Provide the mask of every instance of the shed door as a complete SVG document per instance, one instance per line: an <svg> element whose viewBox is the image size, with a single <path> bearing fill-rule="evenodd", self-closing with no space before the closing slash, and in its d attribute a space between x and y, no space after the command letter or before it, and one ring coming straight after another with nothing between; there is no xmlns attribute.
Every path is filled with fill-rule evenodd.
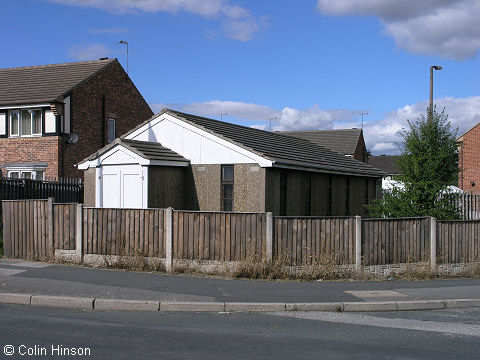
<svg viewBox="0 0 480 360"><path fill-rule="evenodd" d="M144 196L142 167L138 165L125 165L121 166L102 166L102 207L107 208L142 208Z"/></svg>

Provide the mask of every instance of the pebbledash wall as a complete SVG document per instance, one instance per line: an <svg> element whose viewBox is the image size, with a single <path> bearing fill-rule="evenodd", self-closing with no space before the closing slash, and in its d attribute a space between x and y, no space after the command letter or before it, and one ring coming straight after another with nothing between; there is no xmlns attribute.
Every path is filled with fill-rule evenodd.
<svg viewBox="0 0 480 360"><path fill-rule="evenodd" d="M275 215L281 215L281 185L281 171L285 172L287 182L286 191L286 216L346 216L359 215L366 218L369 214L364 206L376 197L376 178L326 174L288 169L263 168L255 164L234 164L233 204L235 212L271 212ZM185 168L176 168L165 166L150 166L148 178L148 208L171 208L198 211L221 211L221 165L213 164L204 165L191 165ZM95 173L93 169L85 171L85 206L95 206Z"/></svg>

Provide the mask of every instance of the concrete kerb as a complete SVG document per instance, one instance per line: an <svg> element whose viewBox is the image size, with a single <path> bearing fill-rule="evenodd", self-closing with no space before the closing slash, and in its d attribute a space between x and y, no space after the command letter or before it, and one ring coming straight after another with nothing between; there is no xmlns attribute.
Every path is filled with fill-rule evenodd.
<svg viewBox="0 0 480 360"><path fill-rule="evenodd" d="M480 299L421 300L407 301L361 302L296 303L214 302L166 302L156 301L112 299L35 295L20 293L0 293L0 303L4 303L26 305L101 311L149 311L172 312L277 312L288 311L361 312L394 311L421 310L429 310L451 308L480 307Z"/></svg>

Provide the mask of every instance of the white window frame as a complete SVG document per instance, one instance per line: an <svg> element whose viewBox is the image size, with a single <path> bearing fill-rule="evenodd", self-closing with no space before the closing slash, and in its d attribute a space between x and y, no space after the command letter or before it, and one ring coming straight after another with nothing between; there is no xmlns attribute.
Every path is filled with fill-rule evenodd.
<svg viewBox="0 0 480 360"><path fill-rule="evenodd" d="M20 108L16 109L10 109L8 113L9 123L9 137L37 137L42 136L43 121L44 121L43 117L43 113L41 108ZM26 135L22 133L22 121L23 123L22 111L40 111L40 133L34 133L33 118L30 113L30 118L31 134ZM12 133L12 121L11 114L15 112L18 113L18 133Z"/></svg>
<svg viewBox="0 0 480 360"><path fill-rule="evenodd" d="M18 109L14 109L16 110L11 110L8 112L9 124L9 135L13 137L17 137L20 136L21 122L20 110ZM13 126L12 125L12 119L11 114L16 112L17 114L18 112L18 123L17 128L18 126L18 132L14 134L15 133L12 133Z"/></svg>
<svg viewBox="0 0 480 360"><path fill-rule="evenodd" d="M7 177L10 178L12 173L18 173L18 179L24 179L23 174L26 173L30 173L31 175L30 179L36 180L44 180L45 176L45 169L47 169L43 167L41 168L11 168L7 169ZM37 172L41 172L40 171L42 172L42 177L41 179L39 178L37 179Z"/></svg>

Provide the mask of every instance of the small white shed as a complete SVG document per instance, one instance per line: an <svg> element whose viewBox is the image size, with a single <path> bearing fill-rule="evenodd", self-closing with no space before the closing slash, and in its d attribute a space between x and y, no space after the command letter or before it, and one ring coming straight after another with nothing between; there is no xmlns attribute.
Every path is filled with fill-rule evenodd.
<svg viewBox="0 0 480 360"><path fill-rule="evenodd" d="M158 143L125 139L117 139L78 165L79 170L95 169L95 206L106 208L147 208L149 204L149 166L185 167L189 166L189 161Z"/></svg>

